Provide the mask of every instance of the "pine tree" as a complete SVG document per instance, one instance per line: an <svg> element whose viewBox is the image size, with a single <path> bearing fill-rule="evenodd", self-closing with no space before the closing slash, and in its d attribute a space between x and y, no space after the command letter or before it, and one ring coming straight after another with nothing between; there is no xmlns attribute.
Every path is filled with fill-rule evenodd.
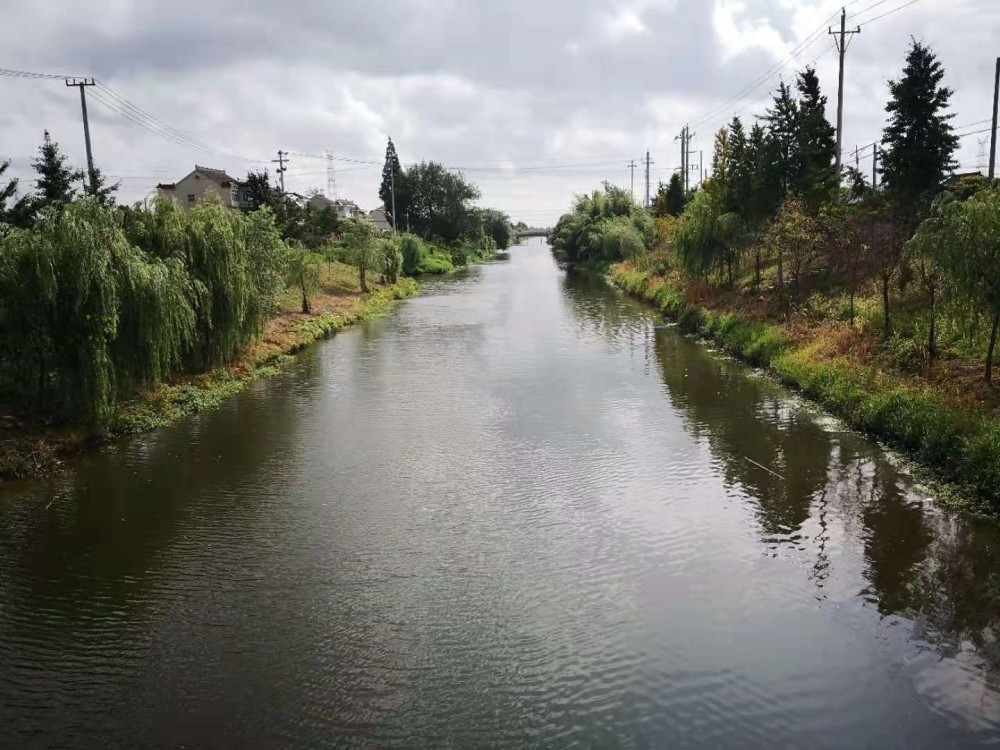
<svg viewBox="0 0 1000 750"><path fill-rule="evenodd" d="M64 204L70 202L76 195L75 183L83 181L83 171L71 169L65 163L68 157L61 153L57 143L52 140L47 129L44 133L44 142L39 148L39 157L32 161L32 167L39 175L35 183L37 193L33 201L35 211L54 204Z"/></svg>
<svg viewBox="0 0 1000 750"><path fill-rule="evenodd" d="M7 202L14 197L17 191L18 182L18 178L13 178L4 186L0 186L0 222L9 221L10 214L12 210L8 208ZM4 174L10 166L10 160L0 162L0 179Z"/></svg>
<svg viewBox="0 0 1000 750"><path fill-rule="evenodd" d="M750 210L750 223L754 226L760 226L776 213L783 199L781 163L781 146L777 139L764 127L758 123L753 126L748 143L748 157L753 159L753 171Z"/></svg>
<svg viewBox="0 0 1000 750"><path fill-rule="evenodd" d="M405 175L401 167L396 150L390 137L387 143L381 185L379 191L379 196L387 213L394 211L400 216L404 215L406 209L405 190Z"/></svg>
<svg viewBox="0 0 1000 750"><path fill-rule="evenodd" d="M685 194L682 178L680 172L674 172L669 181L667 188L667 214L674 216L680 216L683 212L687 202L687 198Z"/></svg>
<svg viewBox="0 0 1000 750"><path fill-rule="evenodd" d="M752 185L754 166L751 150L743 124L739 117L734 117L729 127L730 171L729 188L724 200L724 210L737 213L747 226L751 225L751 203L753 187Z"/></svg>
<svg viewBox="0 0 1000 750"><path fill-rule="evenodd" d="M245 196L243 206L245 211L253 211L270 205L274 202L275 192L270 183L268 171L266 169L259 172L248 171L243 191Z"/></svg>
<svg viewBox="0 0 1000 750"><path fill-rule="evenodd" d="M100 168L95 167L93 171L93 184L88 184L86 190L87 194L95 197L100 204L104 206L111 206L115 205L115 194L120 187L121 183L120 181L113 184L108 184Z"/></svg>
<svg viewBox="0 0 1000 750"><path fill-rule="evenodd" d="M891 98L886 107L890 117L883 134L883 154L881 169L884 187L891 200L901 214L914 218L940 188L942 181L956 166L952 157L958 145L958 137L954 135L949 121L954 115L945 113L953 91L940 85L944 75L944 69L930 48L912 40L902 78L889 81Z"/></svg>
<svg viewBox="0 0 1000 750"><path fill-rule="evenodd" d="M782 81L773 100L773 108L768 110L762 119L768 123L770 133L777 147L778 162L776 166L780 180L782 198L794 188L799 169L800 160L799 137L799 110L798 103L792 95L791 88Z"/></svg>
<svg viewBox="0 0 1000 750"><path fill-rule="evenodd" d="M835 168L836 146L836 131L827 119L825 113L827 97L821 94L818 78L814 68L808 67L798 75L797 86L800 96L798 107L799 159L798 172L793 185L793 192L803 197L807 207L814 211L824 202L829 200L837 187Z"/></svg>

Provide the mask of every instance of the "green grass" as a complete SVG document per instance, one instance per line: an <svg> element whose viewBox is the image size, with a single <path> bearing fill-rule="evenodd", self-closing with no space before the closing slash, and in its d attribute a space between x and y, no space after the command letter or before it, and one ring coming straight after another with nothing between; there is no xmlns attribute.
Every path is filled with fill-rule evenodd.
<svg viewBox="0 0 1000 750"><path fill-rule="evenodd" d="M730 312L718 312L688 304L683 291L642 272L614 268L611 273L612 282L624 291L652 303L686 332L708 338L733 355L772 372L785 384L803 393L854 428L869 433L934 470L940 478L969 489L992 513L1000 513L1000 421L949 405L932 392L902 387L870 367L817 358L812 346L795 347L779 325L764 321L748 320Z"/></svg>

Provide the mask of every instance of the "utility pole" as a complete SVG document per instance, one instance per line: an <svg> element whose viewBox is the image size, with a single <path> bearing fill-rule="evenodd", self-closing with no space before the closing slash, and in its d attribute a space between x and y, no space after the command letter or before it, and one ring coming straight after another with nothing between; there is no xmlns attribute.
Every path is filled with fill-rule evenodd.
<svg viewBox="0 0 1000 750"><path fill-rule="evenodd" d="M390 164L390 176L391 198L391 211L393 231L397 231L396 216L395 191L394 190L394 170Z"/></svg>
<svg viewBox="0 0 1000 750"><path fill-rule="evenodd" d="M689 169L689 154L688 149L689 145L687 135L688 126L686 124L682 129L680 137L682 144L682 185L685 195L688 191Z"/></svg>
<svg viewBox="0 0 1000 750"><path fill-rule="evenodd" d="M699 189L702 185L704 180L704 175L703 150L699 150L699 183L698 185Z"/></svg>
<svg viewBox="0 0 1000 750"><path fill-rule="evenodd" d="M839 32L835 31L832 27L828 29L828 34L833 35L839 54L839 74L838 97L837 124L836 155L836 172L839 181L841 175L842 163L843 111L844 91L844 71L846 50L849 43L848 37L861 32L860 26L851 31L846 31L846 9L842 8L840 28Z"/></svg>
<svg viewBox="0 0 1000 750"><path fill-rule="evenodd" d="M634 171L637 166L634 159L627 165L630 169L630 187L631 195L634 201Z"/></svg>
<svg viewBox="0 0 1000 750"><path fill-rule="evenodd" d="M860 152L860 148L856 146L854 153L855 157L856 166L856 170L860 172L860 160L859 156Z"/></svg>
<svg viewBox="0 0 1000 750"><path fill-rule="evenodd" d="M287 168L285 165L287 161L287 152L280 150L278 152L278 159L272 160L270 162L279 164L279 166L276 170L279 174L281 194L285 196L285 187L284 174Z"/></svg>
<svg viewBox="0 0 1000 750"><path fill-rule="evenodd" d="M873 177L872 186L874 190L878 185L878 172L879 146L877 142L873 144Z"/></svg>
<svg viewBox="0 0 1000 750"><path fill-rule="evenodd" d="M650 206L650 172L651 160L649 151L647 148L645 163L645 206L648 210Z"/></svg>
<svg viewBox="0 0 1000 750"><path fill-rule="evenodd" d="M69 78L65 80L65 86L74 86L79 87L80 92L86 151L88 175L90 188L92 194L96 189L95 171L93 161L85 92L85 87L95 85L95 79L91 78Z"/></svg>
<svg viewBox="0 0 1000 750"><path fill-rule="evenodd" d="M997 142L998 112L998 104L1000 104L1000 57L998 57L996 63L993 110L992 122L989 170L988 178L992 181L995 177Z"/></svg>

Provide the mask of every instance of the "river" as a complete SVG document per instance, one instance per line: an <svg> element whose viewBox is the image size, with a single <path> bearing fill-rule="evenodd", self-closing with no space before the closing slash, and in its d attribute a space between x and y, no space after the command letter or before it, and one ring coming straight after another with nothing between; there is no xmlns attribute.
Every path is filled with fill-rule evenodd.
<svg viewBox="0 0 1000 750"><path fill-rule="evenodd" d="M680 335L643 306L614 293L598 278L561 272L542 243L514 247L510 260L473 268L462 277L425 283L425 293L382 320L370 322L304 352L287 370L228 401L221 410L89 453L53 480L0 485L0 745L7 747L633 746L638 747L967 747L1000 743L1000 526L942 510L896 459L759 374Z"/></svg>

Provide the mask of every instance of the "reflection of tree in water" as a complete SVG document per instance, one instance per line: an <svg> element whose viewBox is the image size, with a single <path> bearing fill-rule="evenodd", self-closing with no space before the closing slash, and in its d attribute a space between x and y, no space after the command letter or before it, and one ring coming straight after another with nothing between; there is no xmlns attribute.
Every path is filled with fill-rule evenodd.
<svg viewBox="0 0 1000 750"><path fill-rule="evenodd" d="M872 589L877 594L879 611L883 613L897 613L910 611L914 603L913 580L919 574L932 538L922 507L901 491L898 473L888 460L876 460L868 494L869 501L861 512L865 531L864 545L868 566L868 575Z"/></svg>
<svg viewBox="0 0 1000 750"><path fill-rule="evenodd" d="M650 353L649 339L655 315L647 306L614 292L603 278L595 274L568 271L563 279L562 289L564 298L572 313L572 317L583 330L591 330L610 343L622 344L627 342L635 349L640 348L636 345L641 341L641 349L647 358Z"/></svg>
<svg viewBox="0 0 1000 750"><path fill-rule="evenodd" d="M707 356L698 344L669 330L657 332L656 351L663 379L672 402L687 418L692 435L707 442L714 457L722 463L728 483L741 484L755 500L764 538L794 534L808 518L815 496L826 486L831 447L829 436L807 416L788 406L769 383L748 376L745 368L727 360Z"/></svg>
<svg viewBox="0 0 1000 750"><path fill-rule="evenodd" d="M654 351L671 403L686 417L689 434L706 442L729 482L741 485L754 499L764 540L796 534L813 512L817 528L812 540L816 556L808 577L821 588L831 572L828 545L835 522L862 544L869 593L881 613L902 616L915 622L914 634L946 655L971 644L983 663L994 690L1000 687L1000 523L941 511L922 504L907 488L909 482L875 443L849 433L827 434L809 414L791 406L772 384L748 376L743 366L707 355L700 345L669 330L655 330ZM637 325L649 330L649 321L635 306L610 300L604 281L585 275L568 275L564 287L565 296L578 320L599 333L639 345Z"/></svg>
<svg viewBox="0 0 1000 750"><path fill-rule="evenodd" d="M122 442L91 455L52 481L31 484L17 501L0 506L0 526L17 531L0 548L0 572L17 576L16 585L7 586L0 573L0 589L11 622L33 628L31 613L45 609L51 623L89 623L94 605L116 613L141 601L144 588L156 582L161 553L189 531L191 506L207 493L239 496L237 488L242 480L253 475L278 447L288 445L296 427L295 411L281 394L286 387L279 379L262 385L268 395L243 395L210 417L196 417L161 431ZM198 503L198 518L203 524L232 510L225 503ZM300 382L317 376L319 358L304 357L296 372ZM242 517L247 535L262 533L261 516L248 507ZM275 476L275 492L290 478Z"/></svg>
<svg viewBox="0 0 1000 750"><path fill-rule="evenodd" d="M995 690L1000 690L1000 569L996 563L1000 551L1000 526L994 521L961 515L937 512L930 515L933 532L927 551L927 563L916 579L909 582L911 592L908 615L917 622L916 635L926 640L945 655L951 655L971 646L985 667L987 683Z"/></svg>

